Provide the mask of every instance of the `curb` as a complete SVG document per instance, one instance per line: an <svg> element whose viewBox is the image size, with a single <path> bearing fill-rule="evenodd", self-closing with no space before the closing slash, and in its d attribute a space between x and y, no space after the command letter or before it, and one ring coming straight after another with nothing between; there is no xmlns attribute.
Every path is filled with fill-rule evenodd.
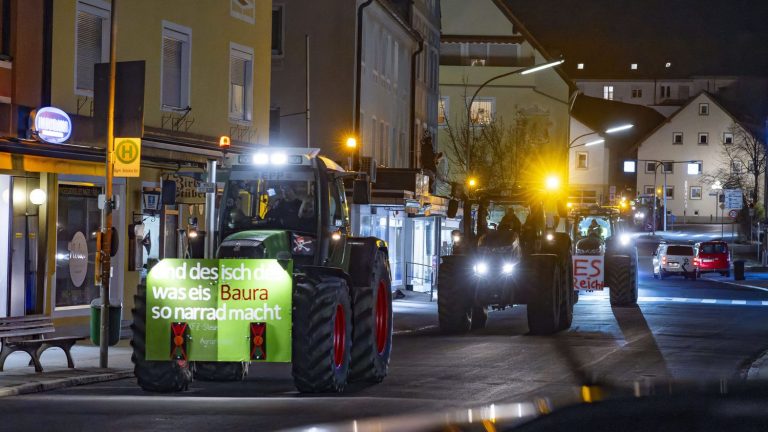
<svg viewBox="0 0 768 432"><path fill-rule="evenodd" d="M27 383L12 387L0 388L0 398L4 397L49 391L70 387L116 380L133 377L133 370L118 370L109 372L84 375L64 378L46 381Z"/></svg>

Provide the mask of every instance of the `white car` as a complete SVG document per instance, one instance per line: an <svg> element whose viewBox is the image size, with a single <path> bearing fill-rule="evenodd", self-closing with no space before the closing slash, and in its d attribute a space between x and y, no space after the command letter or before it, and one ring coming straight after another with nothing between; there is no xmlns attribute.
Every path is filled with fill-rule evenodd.
<svg viewBox="0 0 768 432"><path fill-rule="evenodd" d="M671 275L679 275L688 278L696 279L696 268L694 262L694 257L695 253L693 245L685 245L667 244L661 243L654 253L652 261L653 263L653 277L662 279Z"/></svg>

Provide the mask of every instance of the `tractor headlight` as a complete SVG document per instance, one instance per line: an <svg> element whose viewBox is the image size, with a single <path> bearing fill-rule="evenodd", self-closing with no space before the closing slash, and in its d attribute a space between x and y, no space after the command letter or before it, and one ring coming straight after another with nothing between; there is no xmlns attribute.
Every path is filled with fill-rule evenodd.
<svg viewBox="0 0 768 432"><path fill-rule="evenodd" d="M638 213L635 213L635 218L639 219L643 219L645 217L644 213L640 212L636 212Z"/></svg>
<svg viewBox="0 0 768 432"><path fill-rule="evenodd" d="M454 235L453 234L452 239L454 243L459 243L461 239L461 236L459 235Z"/></svg>
<svg viewBox="0 0 768 432"><path fill-rule="evenodd" d="M549 241L553 241L554 239L554 235L552 233L548 233L547 235L546 233L546 240Z"/></svg>
<svg viewBox="0 0 768 432"><path fill-rule="evenodd" d="M269 155L265 153L257 153L253 155L253 159L252 160L255 165L266 165L269 161Z"/></svg>
<svg viewBox="0 0 768 432"><path fill-rule="evenodd" d="M475 274L479 275L483 275L487 273L488 272L488 268L487 264L483 262L478 262L473 268Z"/></svg>
<svg viewBox="0 0 768 432"><path fill-rule="evenodd" d="M630 244L631 238L628 234L621 234L619 238L620 243L622 246L626 246Z"/></svg>
<svg viewBox="0 0 768 432"><path fill-rule="evenodd" d="M506 275L508 275L512 273L514 268L514 264L510 263L504 263L502 267L502 273Z"/></svg>

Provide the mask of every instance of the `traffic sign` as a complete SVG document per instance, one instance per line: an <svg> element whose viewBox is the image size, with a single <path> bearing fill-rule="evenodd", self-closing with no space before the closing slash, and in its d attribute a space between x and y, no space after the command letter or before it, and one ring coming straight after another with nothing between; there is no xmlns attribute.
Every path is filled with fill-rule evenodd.
<svg viewBox="0 0 768 432"><path fill-rule="evenodd" d="M140 174L140 168L141 138L115 138L115 150L114 176L119 177L138 177Z"/></svg>
<svg viewBox="0 0 768 432"><path fill-rule="evenodd" d="M735 219L738 215L738 211L739 210L733 209L729 211L729 215L730 217Z"/></svg>
<svg viewBox="0 0 768 432"><path fill-rule="evenodd" d="M725 201L725 207L732 209L741 209L743 206L743 195L741 189L724 189Z"/></svg>
<svg viewBox="0 0 768 432"><path fill-rule="evenodd" d="M196 189L198 193L215 193L216 189L216 184L212 182L203 182L198 185Z"/></svg>

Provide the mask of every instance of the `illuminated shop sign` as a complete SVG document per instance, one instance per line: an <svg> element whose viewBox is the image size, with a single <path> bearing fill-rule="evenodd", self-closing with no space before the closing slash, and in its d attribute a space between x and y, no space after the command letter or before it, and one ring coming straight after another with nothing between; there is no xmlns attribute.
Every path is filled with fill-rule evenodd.
<svg viewBox="0 0 768 432"><path fill-rule="evenodd" d="M58 144L66 141L70 137L72 129L72 124L68 115L63 111L57 108L51 107L45 107L37 110L34 120L34 128L40 140L50 143Z"/></svg>

